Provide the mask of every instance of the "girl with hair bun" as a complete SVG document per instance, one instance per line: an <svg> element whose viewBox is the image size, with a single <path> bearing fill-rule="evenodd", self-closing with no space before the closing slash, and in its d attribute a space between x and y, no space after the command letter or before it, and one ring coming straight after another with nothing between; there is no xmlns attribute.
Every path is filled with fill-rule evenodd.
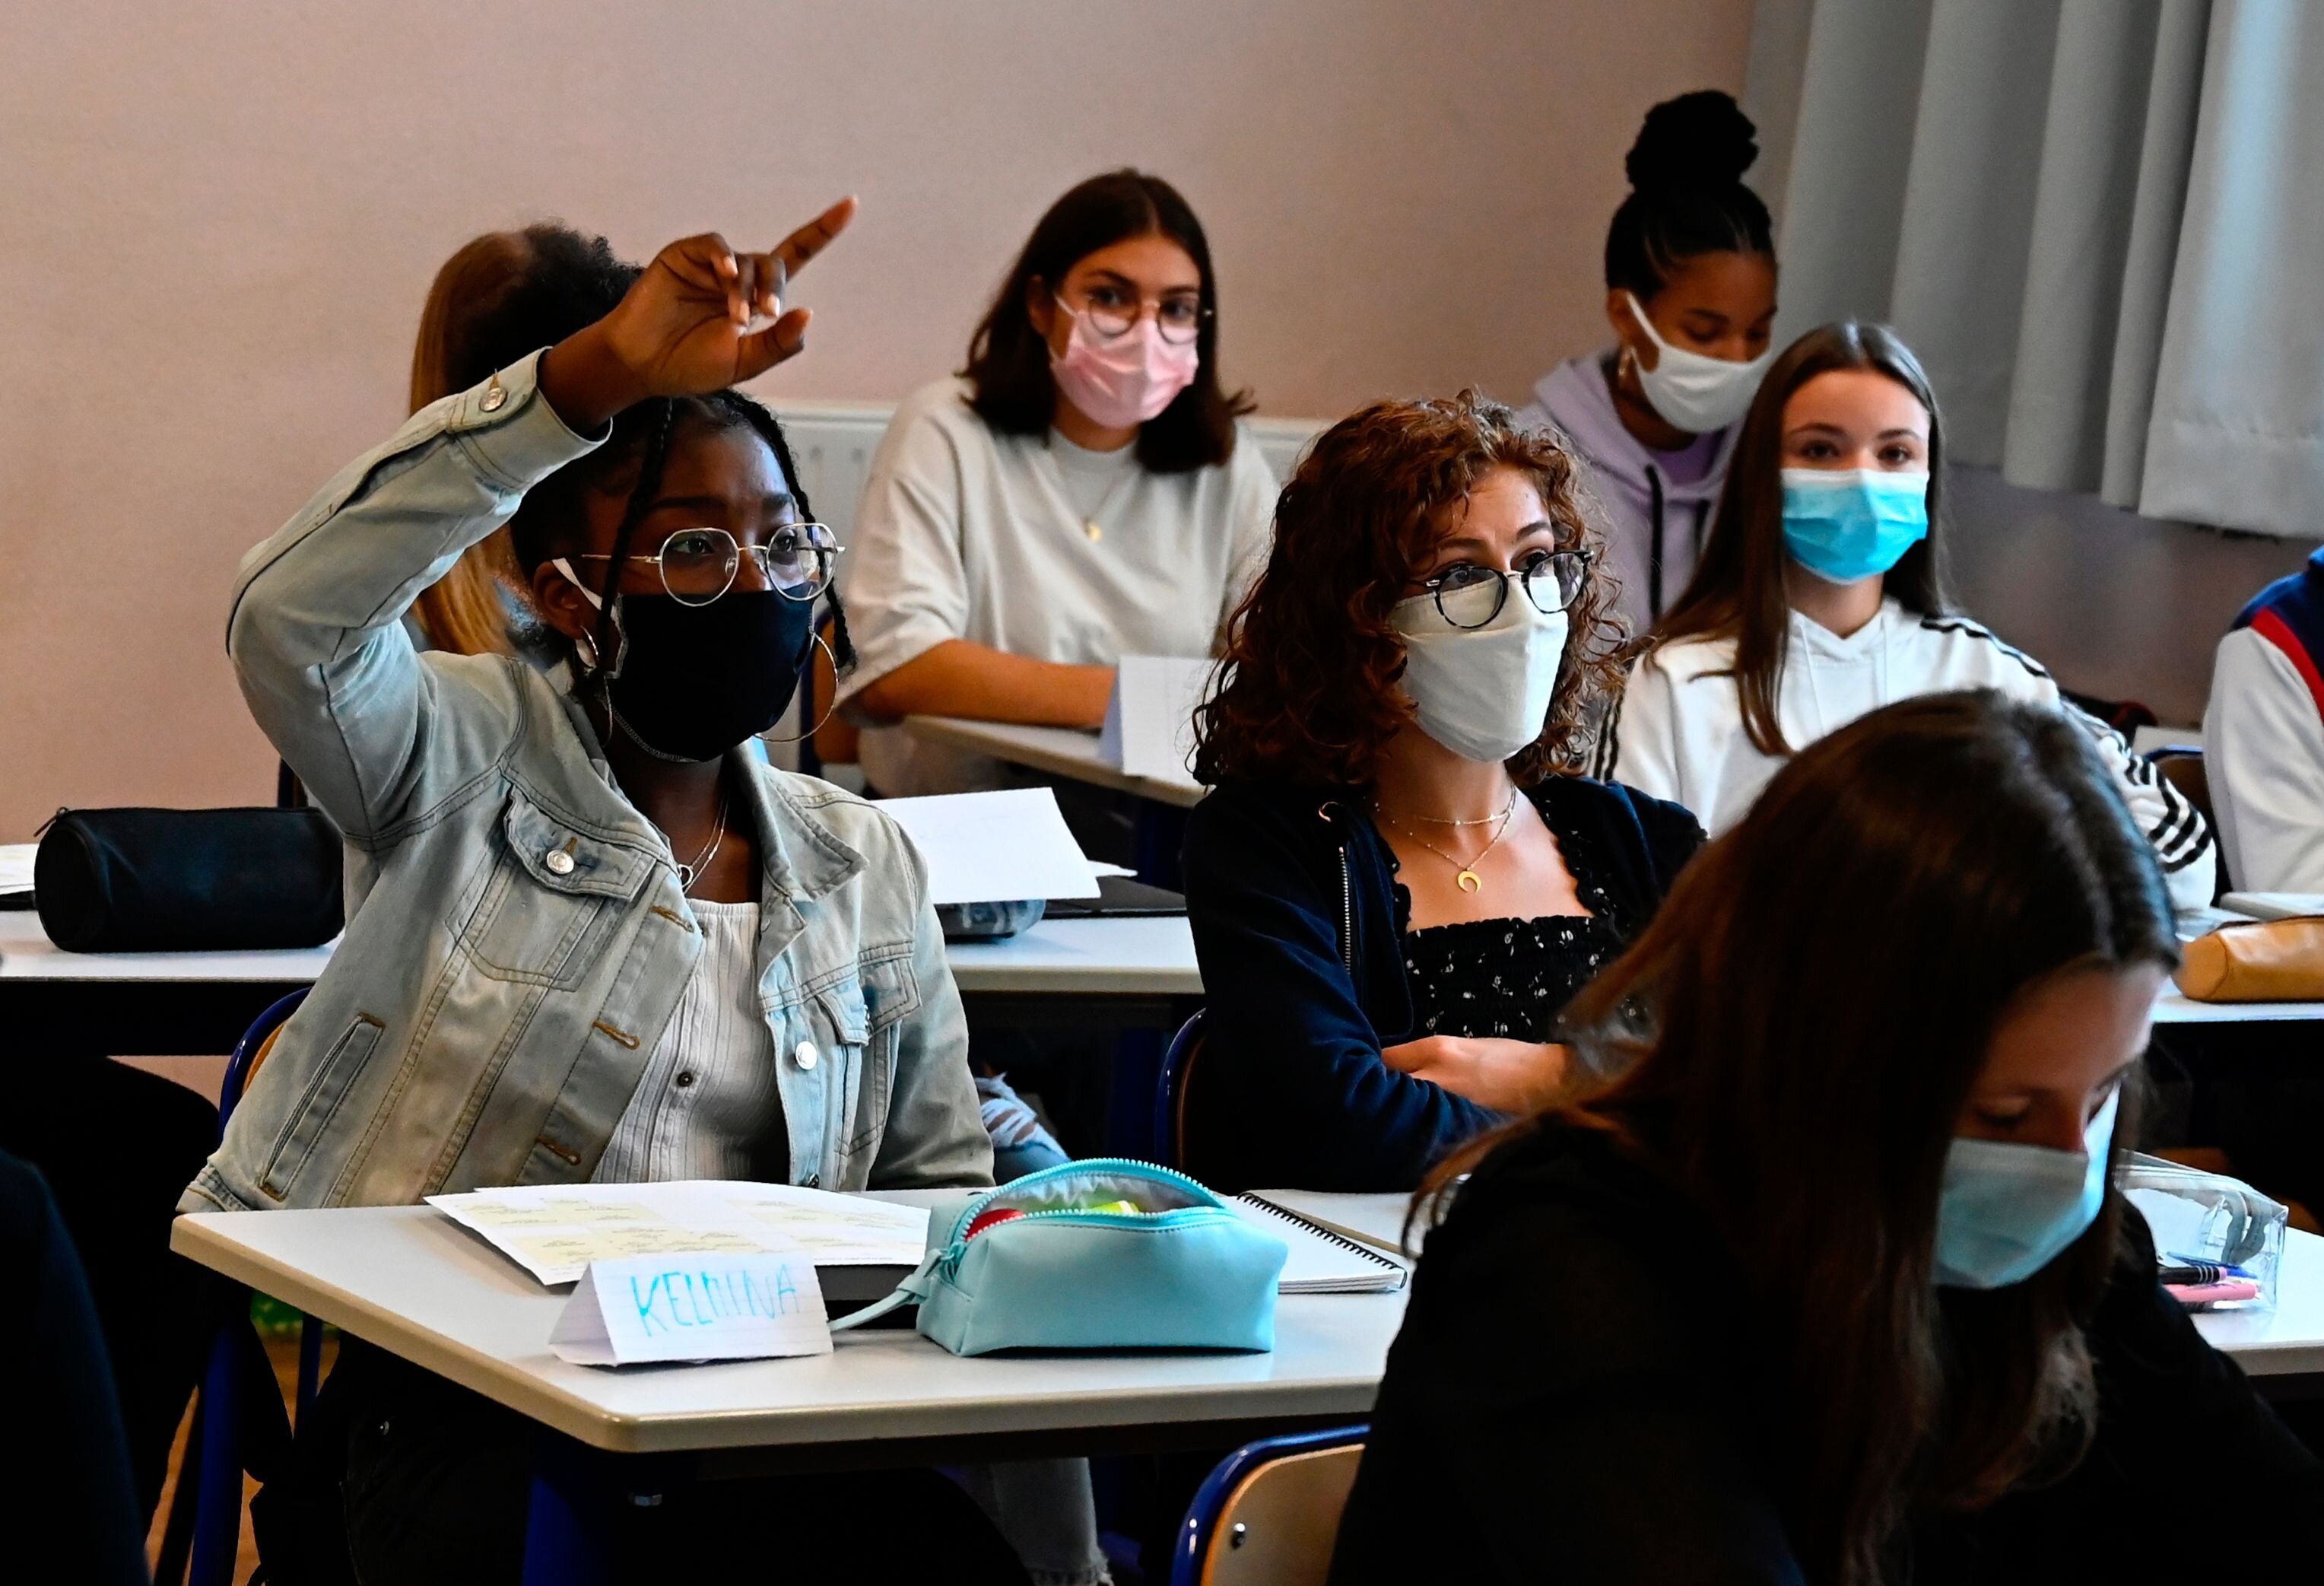
<svg viewBox="0 0 2324 1586"><path fill-rule="evenodd" d="M1613 216L1605 248L1606 310L1618 339L1614 350L1566 362L1539 381L1519 422L1556 429L1588 465L1609 555L1606 572L1619 587L1618 610L1633 632L1645 632L1684 588L1699 555L1724 478L1734 430L1766 367L1775 307L1776 270L1769 211L1741 179L1757 157L1756 129L1729 94L1703 89L1653 107L1625 161L1633 190Z"/></svg>

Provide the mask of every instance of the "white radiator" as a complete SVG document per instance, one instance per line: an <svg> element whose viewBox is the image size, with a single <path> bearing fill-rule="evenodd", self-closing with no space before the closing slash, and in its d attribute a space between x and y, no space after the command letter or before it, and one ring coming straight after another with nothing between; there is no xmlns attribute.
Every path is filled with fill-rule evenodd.
<svg viewBox="0 0 2324 1586"><path fill-rule="evenodd" d="M830 525L843 543L849 538L872 456L893 412L893 404L837 401L798 401L780 404L778 410L791 446L809 502L820 520ZM1325 420L1255 417L1245 422L1278 481L1287 476L1306 443L1327 425Z"/></svg>

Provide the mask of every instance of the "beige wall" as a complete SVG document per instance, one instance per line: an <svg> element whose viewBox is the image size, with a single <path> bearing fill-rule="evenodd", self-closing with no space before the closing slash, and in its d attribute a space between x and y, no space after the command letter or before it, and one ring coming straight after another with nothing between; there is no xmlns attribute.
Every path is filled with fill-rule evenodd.
<svg viewBox="0 0 2324 1586"><path fill-rule="evenodd" d="M808 355L777 381L777 394L888 399L956 364L975 312L1041 207L1074 179L1126 161L1168 174L1204 216L1220 264L1225 371L1278 414L1333 414L1376 392L1524 388L1554 361L1600 341L1598 254L1637 117L1651 101L1695 86L1741 87L1751 0L1181 0L1160 7L1088 0L410 1L398 5L77 2L13 7L0 73L0 841L21 840L58 804L257 802L271 798L272 758L236 696L219 641L234 563L338 466L395 424L416 311L436 263L471 234L551 215L606 232L632 255L705 226L761 244L844 190L865 200L856 231L800 284L820 316Z"/></svg>

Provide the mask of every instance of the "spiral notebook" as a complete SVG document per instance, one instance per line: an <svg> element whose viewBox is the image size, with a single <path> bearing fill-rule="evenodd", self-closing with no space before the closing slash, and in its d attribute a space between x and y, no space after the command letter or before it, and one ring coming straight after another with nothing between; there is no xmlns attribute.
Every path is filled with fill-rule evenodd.
<svg viewBox="0 0 2324 1586"><path fill-rule="evenodd" d="M1249 1194L1230 1197L1228 1203L1244 1220L1285 1240L1290 1250L1278 1284L1282 1294L1347 1294L1390 1292L1403 1287L1408 1273L1405 1263L1348 1238L1276 1203Z"/></svg>

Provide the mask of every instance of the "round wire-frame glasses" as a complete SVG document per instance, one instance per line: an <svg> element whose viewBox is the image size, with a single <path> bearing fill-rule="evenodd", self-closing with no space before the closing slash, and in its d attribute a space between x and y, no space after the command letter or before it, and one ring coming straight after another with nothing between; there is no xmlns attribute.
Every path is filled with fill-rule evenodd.
<svg viewBox="0 0 2324 1586"><path fill-rule="evenodd" d="M694 606L710 605L733 586L745 555L754 560L768 586L787 598L803 603L816 599L831 586L836 557L843 549L828 525L809 521L779 524L762 544L742 545L725 529L709 526L676 530L665 538L657 555L629 557L630 563L655 566L666 592L682 604ZM583 553L576 559L609 561L608 555Z"/></svg>

